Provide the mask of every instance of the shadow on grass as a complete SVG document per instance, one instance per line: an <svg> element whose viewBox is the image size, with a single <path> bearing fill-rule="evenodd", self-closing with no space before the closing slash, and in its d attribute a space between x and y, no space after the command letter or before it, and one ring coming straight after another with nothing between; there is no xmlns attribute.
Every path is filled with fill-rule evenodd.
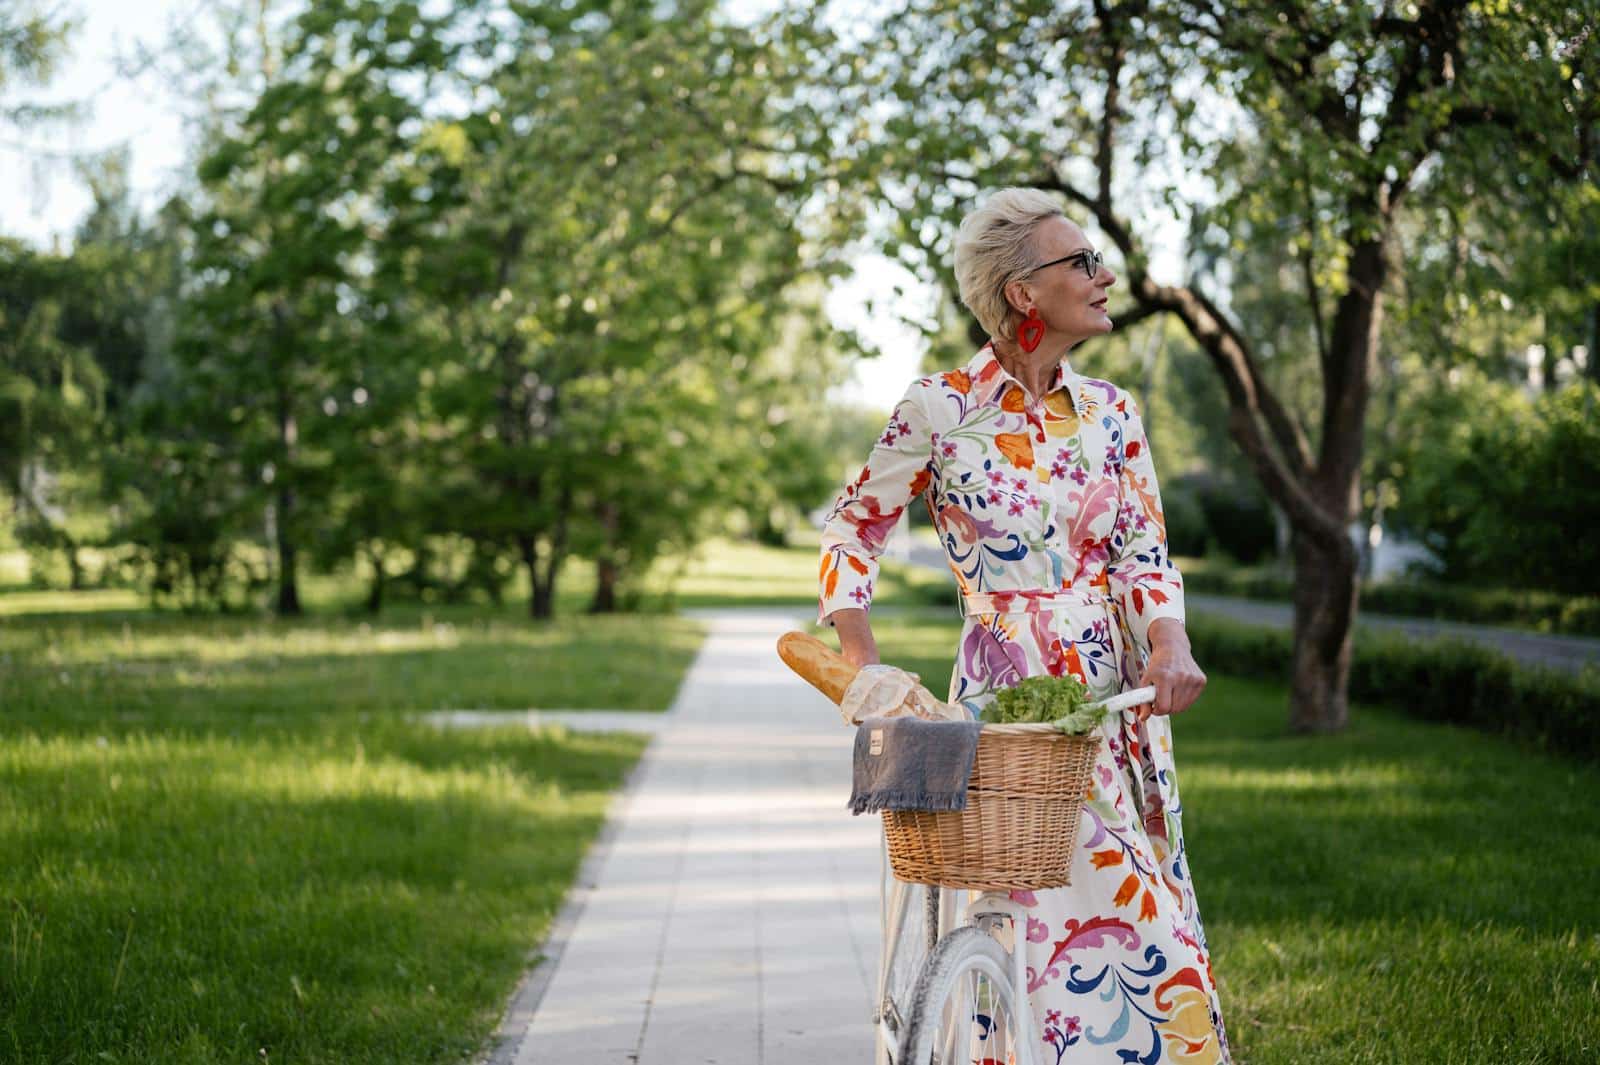
<svg viewBox="0 0 1600 1065"><path fill-rule="evenodd" d="M59 649L16 653L0 685L6 711L4 729L226 729L262 717L306 719L328 714L382 715L437 709L573 708L663 710L669 705L700 642L702 627L689 620L672 618L587 621L557 628L504 625L418 629L241 629L230 638L179 628L167 633L143 631L127 646L115 634L61 633Z"/></svg>

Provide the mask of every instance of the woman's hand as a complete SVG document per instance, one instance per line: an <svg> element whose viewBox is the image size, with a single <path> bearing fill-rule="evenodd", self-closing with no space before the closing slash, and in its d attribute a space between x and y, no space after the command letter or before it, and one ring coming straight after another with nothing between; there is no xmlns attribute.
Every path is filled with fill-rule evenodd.
<svg viewBox="0 0 1600 1065"><path fill-rule="evenodd" d="M1138 686L1156 686L1157 693L1153 703L1137 708L1139 719L1144 722L1151 714L1166 715L1179 713L1190 707L1204 690L1207 679L1192 657L1189 640L1181 622L1171 618L1159 618L1149 628L1152 650Z"/></svg>

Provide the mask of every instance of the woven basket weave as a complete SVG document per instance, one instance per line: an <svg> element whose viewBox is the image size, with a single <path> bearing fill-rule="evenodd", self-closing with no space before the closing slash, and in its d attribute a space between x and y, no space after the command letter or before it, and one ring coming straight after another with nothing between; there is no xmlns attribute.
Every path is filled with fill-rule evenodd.
<svg viewBox="0 0 1600 1065"><path fill-rule="evenodd" d="M939 812L891 810L883 812L891 870L898 880L953 888L1026 890L1067 886L1083 799L1090 783L1100 740L1098 732L1083 736L1065 736L1048 724L985 725L981 731L964 811Z"/></svg>

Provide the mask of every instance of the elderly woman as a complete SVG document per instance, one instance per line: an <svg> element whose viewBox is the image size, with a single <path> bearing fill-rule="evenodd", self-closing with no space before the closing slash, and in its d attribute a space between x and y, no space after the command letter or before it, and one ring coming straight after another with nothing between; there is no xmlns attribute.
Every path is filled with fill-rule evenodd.
<svg viewBox="0 0 1600 1065"><path fill-rule="evenodd" d="M1132 686L1154 685L1155 701L1108 721L1066 888L1014 895L1029 908L1026 937L1029 996L1036 1022L1061 1062L1227 1062L1230 1056L1184 845L1168 715L1188 709L1206 685L1185 637L1182 579L1168 556L1162 511L1148 442L1132 395L1107 382L1079 377L1065 358L1076 343L1112 331L1106 296L1117 277L1051 197L1035 190L1006 189L993 193L961 225L954 256L961 299L992 338L965 366L912 382L858 477L843 491L823 529L820 615L837 630L843 654L858 666L879 661L868 616L878 556L905 507L921 495L930 510L958 584L964 621L948 698L976 714L995 692L1031 675L1076 676L1100 699Z"/></svg>

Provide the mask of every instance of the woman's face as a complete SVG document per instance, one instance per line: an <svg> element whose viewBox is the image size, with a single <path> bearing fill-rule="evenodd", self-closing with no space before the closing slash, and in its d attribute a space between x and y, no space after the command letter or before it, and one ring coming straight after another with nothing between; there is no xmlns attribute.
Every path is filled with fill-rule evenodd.
<svg viewBox="0 0 1600 1065"><path fill-rule="evenodd" d="M1107 290L1117 279L1108 265L1100 263L1092 280L1087 276L1082 259L1072 258L1075 252L1094 252L1094 248L1077 226L1064 218L1054 217L1040 224L1034 232L1037 264L1052 264L1036 270L1022 281L1021 289L1032 299L1050 332L1076 341L1112 331L1112 323L1106 311Z"/></svg>

